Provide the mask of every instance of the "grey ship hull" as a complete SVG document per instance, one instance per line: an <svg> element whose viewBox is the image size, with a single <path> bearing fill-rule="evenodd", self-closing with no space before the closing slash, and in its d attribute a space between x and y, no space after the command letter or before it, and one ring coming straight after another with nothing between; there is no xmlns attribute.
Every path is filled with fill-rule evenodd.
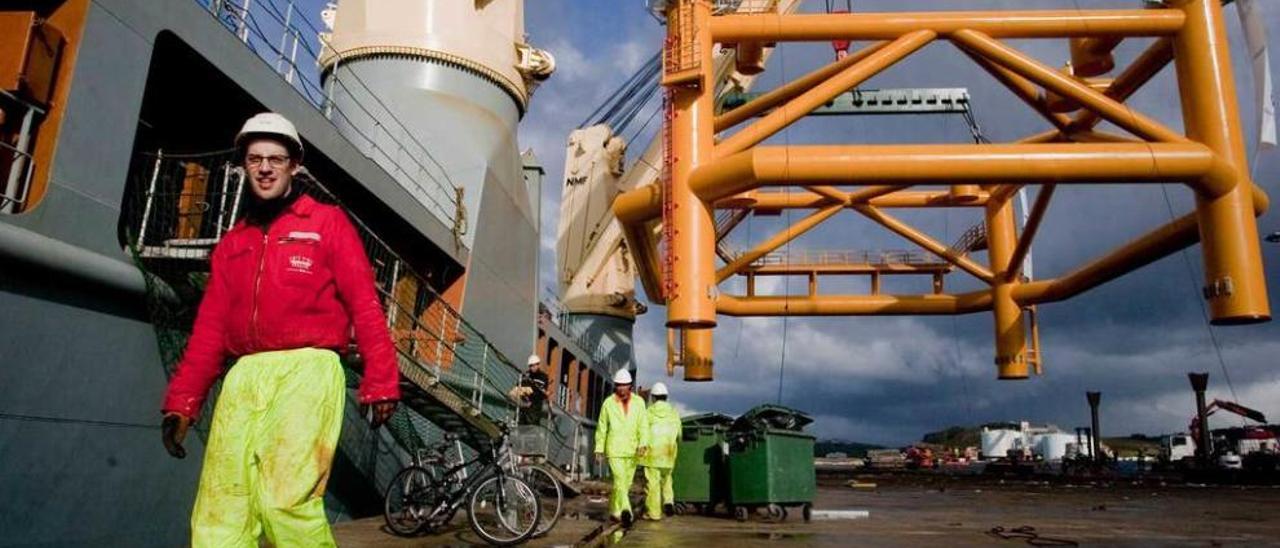
<svg viewBox="0 0 1280 548"><path fill-rule="evenodd" d="M171 459L159 445L158 407L167 379L144 302L143 279L122 250L119 223L136 152L166 146L195 151L223 148L241 119L266 109L292 118L311 147L307 161L385 233L444 278L460 276L470 268L485 267L485 274L468 283L468 292L488 296L485 304L463 312L496 340L508 341L504 352L517 357L529 352L535 330L535 286L536 256L510 273L510 246L537 249L536 221L525 226L508 213L531 200L507 190L486 195L478 213L476 249L456 246L451 228L425 212L395 180L340 134L265 63L192 1L92 0L73 76L61 85L71 86L47 195L31 212L0 219L0 423L0 545L85 546L184 546L203 448L198 436L191 436L186 460ZM370 434L350 410L327 504L334 517L366 515L376 510L378 489L358 471L373 465L379 478L399 464L387 436Z"/></svg>

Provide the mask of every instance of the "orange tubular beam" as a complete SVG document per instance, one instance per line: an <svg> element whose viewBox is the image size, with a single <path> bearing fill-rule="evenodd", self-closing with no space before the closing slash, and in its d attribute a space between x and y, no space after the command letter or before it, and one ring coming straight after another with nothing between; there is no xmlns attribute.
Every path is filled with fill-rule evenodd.
<svg viewBox="0 0 1280 548"><path fill-rule="evenodd" d="M1109 36L1105 37L1081 38L1073 38L1070 42L1071 63L1077 76L1090 77L1099 76L1108 72L1113 69L1115 64L1112 52L1122 41L1124 37L1116 36Z"/></svg>
<svg viewBox="0 0 1280 548"><path fill-rule="evenodd" d="M878 42L851 53L844 58L807 74L795 80L764 94L741 106L717 116L714 121L715 132L720 132L733 127L742 122L789 100L838 74L844 70L883 48L889 42Z"/></svg>
<svg viewBox="0 0 1280 548"><path fill-rule="evenodd" d="M732 316L843 316L866 315L943 315L966 314L991 309L991 296L988 290L957 295L841 295L811 297L781 296L749 297L721 294L716 306L719 313Z"/></svg>
<svg viewBox="0 0 1280 548"><path fill-rule="evenodd" d="M844 204L849 202L849 195L833 187L820 185L804 187L814 194L817 194L837 203Z"/></svg>
<svg viewBox="0 0 1280 548"><path fill-rule="evenodd" d="M961 50L969 57L998 81L1004 85L1015 95L1058 129L1065 131L1072 120L1064 114L1052 112L1049 108L1044 97L1040 92L1040 88L1023 77L991 61L968 50Z"/></svg>
<svg viewBox="0 0 1280 548"><path fill-rule="evenodd" d="M980 192L977 199L972 201L955 199L949 191L895 191L889 194L868 199L863 203L880 208L966 207L981 207L989 197L985 192ZM755 195L757 200L753 208L758 211L775 211L783 209L811 209L820 207L828 201L825 197L804 193L760 192ZM865 190L876 188L906 188L897 186L869 187Z"/></svg>
<svg viewBox="0 0 1280 548"><path fill-rule="evenodd" d="M713 42L709 33L710 3L703 1L671 2L667 13L669 40L667 48L669 63L690 63L691 66L663 64L667 74L697 72L692 81L669 85L672 112L669 121L669 165L671 213L663 222L671 223L663 228L670 234L668 253L671 271L665 273L667 284L667 326L681 328L707 328L716 325L715 303L714 220L709 203L698 198L689 187L689 175L698 165L710 161L713 146L714 92L715 83L710 76L713 66ZM685 355L687 368L692 357Z"/></svg>
<svg viewBox="0 0 1280 548"><path fill-rule="evenodd" d="M789 15L773 14L723 15L712 19L712 34L716 41L729 43L760 42L894 39L911 32L926 29L944 37L964 29L970 29L999 38L1056 38L1080 36L1161 36L1174 34L1183 28L1185 17L1180 10L1151 9L1147 10L1057 10L921 13L915 12L862 14Z"/></svg>
<svg viewBox="0 0 1280 548"><path fill-rule="evenodd" d="M1188 23L1174 39L1175 63L1178 75L1184 122L1188 136L1206 145L1218 155L1229 174L1222 177L1234 183L1228 193L1212 196L1196 195L1196 213L1199 223L1206 283L1205 293L1213 323L1221 325L1263 322L1271 318L1263 271L1250 182L1247 173L1246 149L1241 128L1228 47L1228 38L1222 18L1222 8L1218 0L1171 0L1169 5L1184 12Z"/></svg>
<svg viewBox="0 0 1280 548"><path fill-rule="evenodd" d="M715 278L717 283L730 277L741 269L774 250L810 230L844 208L844 203L836 203L814 212L763 242L751 250L739 256L731 263L718 270Z"/></svg>
<svg viewBox="0 0 1280 548"><path fill-rule="evenodd" d="M1195 213L1186 215L1137 238L1105 255L1059 278L1031 282L1018 286L1014 292L1014 298L1024 306L1064 300L1075 296L1192 245L1200 240L1198 221ZM1269 205L1269 199L1260 188L1253 187L1251 191L1255 217L1265 213Z"/></svg>
<svg viewBox="0 0 1280 548"><path fill-rule="evenodd" d="M1061 73L981 33L970 30L961 30L950 37L954 42L1007 68L1062 96L1076 101L1086 108L1096 112L1105 119L1147 140L1166 142L1187 142L1186 138L1154 120L1127 108L1122 104L1085 84Z"/></svg>
<svg viewBox="0 0 1280 548"><path fill-rule="evenodd" d="M1173 58L1173 42L1169 37L1159 39L1142 53L1115 79L1105 94L1118 101L1124 101L1163 69ZM1097 125L1101 118L1093 110L1083 110L1071 123L1069 131L1074 132L1087 130Z"/></svg>
<svg viewBox="0 0 1280 548"><path fill-rule="evenodd" d="M868 187L849 194L849 203L863 203L882 208L961 207L982 207L988 198L988 193L980 192L976 200L956 200L948 191L925 191L907 192L900 189L909 188L905 185L882 185ZM660 189L655 185L647 185L619 195L614 201L613 212L623 225L647 222L657 220L661 213L661 202ZM757 192L751 209L763 211L774 211L782 209L816 209L828 205L829 198L818 194L795 192ZM742 206L732 206L717 201L717 209L736 209Z"/></svg>
<svg viewBox="0 0 1280 548"><path fill-rule="evenodd" d="M983 267L972 260L943 244L916 230L907 224L871 206L859 205L853 205L854 209L888 229L913 242L932 253L944 259L985 282L991 283L994 277L991 271Z"/></svg>
<svg viewBox="0 0 1280 548"><path fill-rule="evenodd" d="M907 34L869 55L862 61L852 65L837 74L788 101L762 118L715 145L715 157L721 157L737 153L757 144L843 93L851 89L926 45L935 38L936 34L930 31L918 31Z"/></svg>
<svg viewBox="0 0 1280 548"><path fill-rule="evenodd" d="M1026 185L1022 184L1004 184L993 187L990 192L990 201L997 202L1002 202L1008 200L1021 189Z"/></svg>
<svg viewBox="0 0 1280 548"><path fill-rule="evenodd" d="M1016 244L1016 232L1012 201L989 201L985 213L989 263L998 278L992 288L996 351L995 361L1000 379L1025 379L1028 375L1027 344L1023 310L1014 299L1013 291L1020 284L1016 281L1009 281L1007 275L1013 250Z"/></svg>
<svg viewBox="0 0 1280 548"><path fill-rule="evenodd" d="M693 382L713 381L713 328L691 328L683 330L681 340L682 346L681 353L684 371L683 380Z"/></svg>
<svg viewBox="0 0 1280 548"><path fill-rule="evenodd" d="M1022 233L1013 252L1008 269L1004 277L1005 281L1014 281L1020 276L1025 259L1031 248L1032 244L1057 185L1048 184L1041 187L1035 203L1030 212Z"/></svg>
<svg viewBox="0 0 1280 548"><path fill-rule="evenodd" d="M920 145L883 145L756 147L698 168L691 174L690 187L705 200L712 201L765 185L848 184L898 184L1101 183L1123 180L1134 182L1185 182L1205 194L1220 195L1230 188L1235 173L1217 168L1214 154L1204 145L1192 143L1094 144Z"/></svg>

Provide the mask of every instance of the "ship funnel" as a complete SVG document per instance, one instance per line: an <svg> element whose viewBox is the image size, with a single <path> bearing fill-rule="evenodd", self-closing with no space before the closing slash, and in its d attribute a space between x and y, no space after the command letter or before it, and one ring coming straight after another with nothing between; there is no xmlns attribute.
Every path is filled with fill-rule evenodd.
<svg viewBox="0 0 1280 548"><path fill-rule="evenodd" d="M553 56L524 42L524 0L495 0L476 2L452 0L342 0L341 5L327 7L323 17L333 32L320 35L324 48L320 61L327 102L337 111L329 116L343 134L407 188L424 207L452 229L463 247L473 248L476 228L486 221L476 214L488 191L502 191L527 216L536 216L537 196L530 196L523 184L515 129L526 109L533 89L556 69Z"/></svg>

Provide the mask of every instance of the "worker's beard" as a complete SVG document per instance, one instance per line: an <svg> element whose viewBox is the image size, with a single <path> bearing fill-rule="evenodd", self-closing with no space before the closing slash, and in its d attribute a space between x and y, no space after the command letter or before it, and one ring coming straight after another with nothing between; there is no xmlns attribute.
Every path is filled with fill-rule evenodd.
<svg viewBox="0 0 1280 548"><path fill-rule="evenodd" d="M268 226L288 207L302 194L295 188L290 188L285 194L277 198L268 200L261 199L256 194L250 193L245 215L246 222L258 226L264 227Z"/></svg>

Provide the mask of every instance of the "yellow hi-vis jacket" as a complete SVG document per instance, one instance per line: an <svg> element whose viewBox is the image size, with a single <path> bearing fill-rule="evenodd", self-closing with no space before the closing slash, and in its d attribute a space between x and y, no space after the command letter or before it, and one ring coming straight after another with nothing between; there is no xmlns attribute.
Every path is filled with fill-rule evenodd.
<svg viewBox="0 0 1280 548"><path fill-rule="evenodd" d="M602 405L595 434L595 453L603 453L608 457L634 457L639 447L648 447L648 430L647 411L643 399L633 394L630 398L626 412L615 394L608 397Z"/></svg>
<svg viewBox="0 0 1280 548"><path fill-rule="evenodd" d="M647 416L649 427L648 453L639 461L640 466L660 468L674 468L677 452L677 446L682 430L682 425L678 414L672 405L665 401L658 401L651 404L647 409Z"/></svg>

